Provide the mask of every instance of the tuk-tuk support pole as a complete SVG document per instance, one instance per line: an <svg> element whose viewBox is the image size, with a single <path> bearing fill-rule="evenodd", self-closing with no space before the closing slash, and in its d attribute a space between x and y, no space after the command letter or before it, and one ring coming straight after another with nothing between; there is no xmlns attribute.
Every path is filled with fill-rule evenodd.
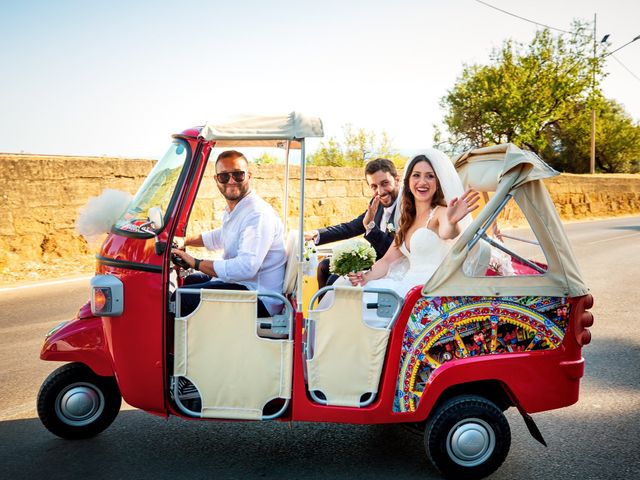
<svg viewBox="0 0 640 480"><path fill-rule="evenodd" d="M304 253L304 200L305 162L305 141L304 138L300 140L301 147L300 170L300 192L299 215L299 241L298 264L296 296L297 298L297 312L302 312L303 271Z"/></svg>
<svg viewBox="0 0 640 480"><path fill-rule="evenodd" d="M475 245L485 234L488 229L502 211L508 202L513 196L511 193L508 193L502 201L498 207L493 213L482 225L480 229L474 236L468 244L467 249L471 250Z"/></svg>
<svg viewBox="0 0 640 480"><path fill-rule="evenodd" d="M283 219L285 228L285 232L288 226L288 197L289 173L289 162L290 144L290 140L286 140L285 159L285 169L284 176L285 182L284 186L283 209Z"/></svg>

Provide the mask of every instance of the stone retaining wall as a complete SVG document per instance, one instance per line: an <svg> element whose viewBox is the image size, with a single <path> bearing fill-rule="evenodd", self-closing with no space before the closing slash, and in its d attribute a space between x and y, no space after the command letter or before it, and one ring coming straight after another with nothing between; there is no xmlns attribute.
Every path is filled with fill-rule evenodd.
<svg viewBox="0 0 640 480"><path fill-rule="evenodd" d="M0 274L8 272L18 262L30 261L47 263L57 259L83 256L90 259L96 251L75 230L75 222L81 209L91 197L97 196L106 188L135 192L153 166L152 160L0 154L0 194L3 216L0 226ZM640 214L640 175L563 175L545 181L563 220L579 220L624 215ZM307 171L305 228L309 229L352 219L363 211L367 203L369 191L360 168L309 167ZM224 203L216 188L212 175L208 173L200 189L200 197L191 216L190 231L199 231L219 224ZM283 166L254 166L254 184L257 192L274 206L278 212L282 211ZM291 173L288 227L298 228L297 218L299 187L299 168L293 166ZM517 223L517 218L513 218L511 223Z"/></svg>

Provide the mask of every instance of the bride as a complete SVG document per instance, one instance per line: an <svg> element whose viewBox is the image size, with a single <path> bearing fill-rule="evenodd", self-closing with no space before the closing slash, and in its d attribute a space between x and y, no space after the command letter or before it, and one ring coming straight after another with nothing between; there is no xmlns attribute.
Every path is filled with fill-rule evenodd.
<svg viewBox="0 0 640 480"><path fill-rule="evenodd" d="M401 198L399 226L394 242L384 256L376 262L369 271L351 273L347 276L352 285L357 285L392 289L403 297L414 286L424 284L436 270L447 253L452 239L456 238L469 223L471 219L468 214L478 208L479 193L471 189L465 191L454 167L446 155L436 149L430 149L423 154L414 157L405 169ZM404 257L408 258L409 268L404 274L397 272L395 265Z"/></svg>

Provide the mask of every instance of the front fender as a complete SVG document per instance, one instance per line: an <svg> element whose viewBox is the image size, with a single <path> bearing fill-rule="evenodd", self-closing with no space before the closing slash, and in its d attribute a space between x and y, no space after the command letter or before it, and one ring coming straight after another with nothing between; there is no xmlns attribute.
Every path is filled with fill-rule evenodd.
<svg viewBox="0 0 640 480"><path fill-rule="evenodd" d="M40 359L48 361L80 362L92 369L97 375L106 376L114 376L114 370L111 356L107 347L101 318L90 315L81 314L87 310L83 306L78 316L64 325L46 338L40 353Z"/></svg>

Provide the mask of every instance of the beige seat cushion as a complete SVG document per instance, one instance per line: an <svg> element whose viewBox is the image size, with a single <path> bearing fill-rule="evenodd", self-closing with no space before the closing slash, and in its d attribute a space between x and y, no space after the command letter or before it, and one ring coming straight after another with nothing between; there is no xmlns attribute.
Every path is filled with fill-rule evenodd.
<svg viewBox="0 0 640 480"><path fill-rule="evenodd" d="M249 291L209 290L204 288L201 292L201 302L196 310L186 317L175 319L175 354L174 375L187 377L198 389L202 400L202 418L261 419L263 406L275 398L290 398L291 390L293 342L289 340L278 340L259 338L256 333L257 293Z"/></svg>
<svg viewBox="0 0 640 480"><path fill-rule="evenodd" d="M313 323L314 335L313 356L311 360L307 360L308 386L310 391L320 391L325 395L329 405L359 407L362 395L369 392L377 393L381 371L384 361L389 332L384 329L374 328L365 324L363 320L363 289L355 287L335 287L334 303L327 310L309 310L309 317Z"/></svg>

